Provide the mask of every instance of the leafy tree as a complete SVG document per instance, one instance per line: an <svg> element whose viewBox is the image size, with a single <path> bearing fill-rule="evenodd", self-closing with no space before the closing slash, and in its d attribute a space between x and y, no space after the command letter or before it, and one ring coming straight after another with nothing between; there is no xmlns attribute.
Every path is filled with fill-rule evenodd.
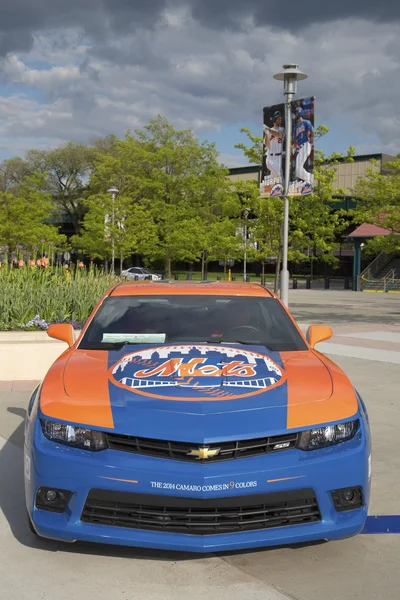
<svg viewBox="0 0 400 600"><path fill-rule="evenodd" d="M51 196L42 192L44 175L36 174L22 178L15 189L0 192L0 243L8 248L10 252L15 251L18 246L30 247L35 245L39 247L41 239L60 247L65 241L65 237L59 235L57 228L45 223L52 210L52 201Z"/></svg>
<svg viewBox="0 0 400 600"><path fill-rule="evenodd" d="M92 146L96 153L115 154L117 150L118 144L118 139L115 135L111 134L104 138L100 138L93 141Z"/></svg>
<svg viewBox="0 0 400 600"><path fill-rule="evenodd" d="M31 168L46 175L43 190L52 195L56 213L61 214L67 214L70 218L76 233L78 233L85 211L85 205L83 199L83 195L87 185L96 150L83 144L69 142L65 145L48 151L31 150L27 154L27 161Z"/></svg>
<svg viewBox="0 0 400 600"><path fill-rule="evenodd" d="M237 220L228 217L224 217L215 220L208 224L207 221L202 221L202 227L201 236L203 249L202 258L202 277L206 279L206 271L207 263L218 260L223 262L224 270L226 274L228 260L241 256L241 250L243 246L242 240L237 234Z"/></svg>
<svg viewBox="0 0 400 600"><path fill-rule="evenodd" d="M236 144L234 148L242 150L249 163L260 165L262 164L263 156L263 138L253 134L249 128L245 127L240 129L240 132L245 134L252 145L247 145L243 143ZM317 141L329 132L329 129L325 126L321 124L315 128L314 135L314 141Z"/></svg>
<svg viewBox="0 0 400 600"><path fill-rule="evenodd" d="M241 214L241 199L238 193L237 184L233 186L228 178L229 171L218 163L218 155L213 144L209 149L211 159L202 173L200 184L200 193L196 205L196 209L199 219L200 230L198 234L198 238L202 244L201 261L203 278L206 278L207 265L210 261L224 260L224 271L226 271L226 261L235 257L238 250L239 241L236 234L237 222Z"/></svg>
<svg viewBox="0 0 400 600"><path fill-rule="evenodd" d="M14 157L3 161L0 165L0 192L16 191L24 179L32 173L32 170L27 162L23 159L19 157Z"/></svg>
<svg viewBox="0 0 400 600"><path fill-rule="evenodd" d="M204 230L230 214L233 200L227 177L228 171L218 163L218 155L214 144L200 143L190 130L176 131L162 116L150 121L143 131L136 132L141 151L139 161L142 171L151 182L155 195L149 207L157 224L160 243L161 257L164 261L166 275L170 276L172 262L178 260L197 261L201 255L205 261L205 254L211 249L203 243L210 237L204 238Z"/></svg>
<svg viewBox="0 0 400 600"><path fill-rule="evenodd" d="M279 270L281 258L281 235L283 208L283 200L279 197L270 198L267 202L262 198L257 197L255 205L254 211L258 218L252 222L251 231L251 235L258 243L257 249L253 249L249 257L261 262L261 273L263 278L265 273L265 263L268 258L275 257L276 263L275 292L278 291ZM257 195L258 197L258 187L257 189Z"/></svg>
<svg viewBox="0 0 400 600"><path fill-rule="evenodd" d="M344 157L337 152L327 158L321 150L315 150L314 171L316 185L314 194L299 198L295 197L291 199L289 210L289 247L288 260L296 262L303 260L321 260L335 265L337 261L332 252L339 245L338 240L348 222L348 218L344 211L334 210L333 205L338 201L336 197L345 194L340 190L334 190L333 186L336 176L336 169L339 159ZM276 265L275 291L277 290L282 250L283 225L283 202L281 198L273 198L263 199L259 198L256 211L259 218L254 227L254 234L259 243L258 257L275 256ZM252 145L240 144L236 146L242 150L250 162L262 163L262 138L255 137L247 128L240 130L246 134ZM322 124L316 128L316 139L320 138L330 130ZM351 162L354 153L354 148L350 147L345 158Z"/></svg>
<svg viewBox="0 0 400 600"><path fill-rule="evenodd" d="M212 144L200 143L189 130L176 131L164 117L151 120L143 129L134 133L128 132L125 139L117 141L112 153L98 152L94 162L94 170L90 179L89 188L93 194L103 193L112 184L119 189L121 198L126 198L128 205L139 207L143 212L141 222L151 228L152 234L147 236L148 243L140 245L140 253L146 261L163 260L167 277L171 277L171 266L174 261L199 262L204 250L209 251L204 246L205 233L210 225L229 214L229 202L233 201L227 178L227 170L219 164L217 152Z"/></svg>
<svg viewBox="0 0 400 600"><path fill-rule="evenodd" d="M71 242L83 252L94 258L100 258L106 260L111 258L113 244L116 257L120 259L120 266L122 271L123 260L132 254L137 253L145 256L150 254L153 250L153 246L157 245L156 227L142 206L133 204L130 197L119 195L113 201L110 195L106 194L91 195L85 202L87 210L83 223L81 234L72 237Z"/></svg>
<svg viewBox="0 0 400 600"><path fill-rule="evenodd" d="M249 128L245 127L240 129L240 132L246 134L247 138L251 143L251 145L247 145L244 143L235 144L235 148L242 150L249 163L260 165L262 164L263 156L263 138L258 136L254 136Z"/></svg>
<svg viewBox="0 0 400 600"><path fill-rule="evenodd" d="M385 164L385 171L381 172L378 168L378 164L374 161L373 166L369 169L364 177L359 179L354 190L354 194L357 198L357 207L354 212L355 218L359 223L364 222L374 223L392 232L389 236L379 236L368 242L366 250L375 253L383 251L390 253L400 250L400 153L395 160Z"/></svg>

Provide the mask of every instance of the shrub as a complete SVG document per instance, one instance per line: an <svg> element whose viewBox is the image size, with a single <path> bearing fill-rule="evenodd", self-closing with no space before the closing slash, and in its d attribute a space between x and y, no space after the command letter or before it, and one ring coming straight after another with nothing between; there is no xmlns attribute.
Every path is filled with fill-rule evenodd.
<svg viewBox="0 0 400 600"><path fill-rule="evenodd" d="M95 268L85 269L72 269L68 271L62 267L46 268L27 266L20 268L13 268L4 264L0 269L0 330L31 329L46 329L50 323L71 323L76 327L80 327L90 314L100 298L118 279Z"/></svg>

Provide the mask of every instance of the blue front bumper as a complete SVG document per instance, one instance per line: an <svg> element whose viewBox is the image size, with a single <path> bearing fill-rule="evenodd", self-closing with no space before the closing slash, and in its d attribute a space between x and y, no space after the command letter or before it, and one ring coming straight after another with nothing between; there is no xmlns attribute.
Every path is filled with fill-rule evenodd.
<svg viewBox="0 0 400 600"><path fill-rule="evenodd" d="M31 466L25 480L28 511L36 530L41 536L68 542L84 541L193 552L211 552L300 543L323 539L331 540L354 536L362 530L367 516L370 488L369 466L370 448L368 433L362 427L353 440L330 448L309 452L291 450L264 456L207 464L197 464L140 456L112 450L93 453L55 444L44 438L37 420L32 437L25 450L27 459ZM213 535L192 535L133 529L81 522L81 515L89 490L96 489L191 498L217 498L305 489L312 488L316 495L322 519L318 522L245 532ZM60 514L39 510L35 507L36 492L40 486L73 491L65 513ZM362 486L365 502L362 508L340 513L335 510L330 492L336 489Z"/></svg>

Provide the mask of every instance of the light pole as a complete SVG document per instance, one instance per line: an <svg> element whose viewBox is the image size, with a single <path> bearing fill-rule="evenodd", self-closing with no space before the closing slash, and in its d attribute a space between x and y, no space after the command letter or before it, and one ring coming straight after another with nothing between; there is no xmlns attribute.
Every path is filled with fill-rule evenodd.
<svg viewBox="0 0 400 600"><path fill-rule="evenodd" d="M308 76L300 71L298 65L294 64L287 64L282 66L284 70L274 75L273 78L284 82L284 95L286 95L285 110L285 127L286 131L285 146L285 150L286 156L285 160L284 187L284 210L283 233L283 251L281 276L280 285L280 297L284 304L288 307L289 276L288 267L288 241L289 219L289 194L292 132L292 119L291 104L296 91L297 81L306 79Z"/></svg>
<svg viewBox="0 0 400 600"><path fill-rule="evenodd" d="M250 212L250 208L246 208L243 210L244 222L244 261L243 274L243 278L244 282L246 282L247 276L247 220Z"/></svg>
<svg viewBox="0 0 400 600"><path fill-rule="evenodd" d="M115 212L115 200L116 196L120 191L115 187L111 187L106 192L111 194L112 202L112 216L111 220L112 230L111 240L112 244L112 249L111 268L111 272L114 277L115 273L115 245L114 234Z"/></svg>

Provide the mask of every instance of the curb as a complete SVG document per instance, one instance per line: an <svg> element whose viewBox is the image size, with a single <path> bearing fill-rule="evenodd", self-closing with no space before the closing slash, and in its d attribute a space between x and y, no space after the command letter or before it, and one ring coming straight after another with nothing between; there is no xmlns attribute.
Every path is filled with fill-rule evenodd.
<svg viewBox="0 0 400 600"><path fill-rule="evenodd" d="M28 391L32 393L35 388L40 382L40 380L20 380L18 381L0 381L0 392L24 392Z"/></svg>

